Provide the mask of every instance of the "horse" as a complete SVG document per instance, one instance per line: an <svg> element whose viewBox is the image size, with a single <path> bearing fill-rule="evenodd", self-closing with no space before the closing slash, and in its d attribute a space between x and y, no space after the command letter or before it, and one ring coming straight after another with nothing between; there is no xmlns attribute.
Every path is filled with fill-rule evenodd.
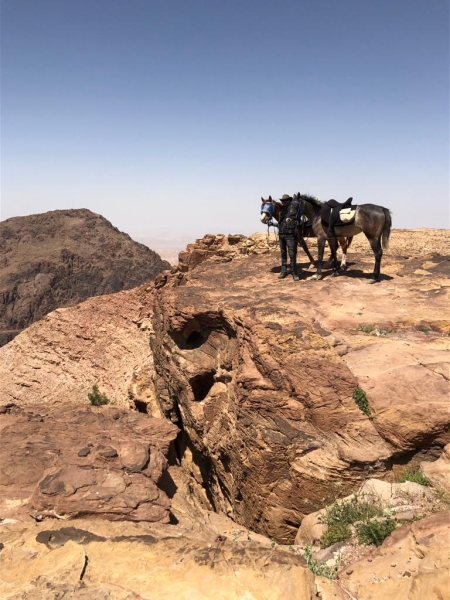
<svg viewBox="0 0 450 600"><path fill-rule="evenodd" d="M302 203L305 216L312 222L312 228L318 240L318 268L314 279L322 279L322 265L325 243L329 241L332 254L334 269L332 275L337 277L339 268L336 255L337 247L336 237L341 236L352 237L360 233L364 233L369 242L375 257L374 269L370 283L374 283L380 280L380 271L383 248L387 249L389 245L389 238L392 225L391 211L384 207L372 204L365 204L357 205L354 220L348 224L335 226L335 237L328 237L328 228L324 227L321 217L321 212L324 204L313 196L298 193L293 197Z"/></svg>
<svg viewBox="0 0 450 600"><path fill-rule="evenodd" d="M270 224L273 218L278 221L282 205L278 202L273 200L271 196L266 200L261 197L260 221L265 224ZM298 243L303 249L307 255L310 262L310 268L315 266L315 262L303 237L317 237L311 225L311 222L302 220L299 228ZM347 251L352 241L352 237L347 238L343 237L337 237L342 250L342 256L340 268L345 270L346 264ZM330 262L330 267L331 265L332 255L326 263Z"/></svg>

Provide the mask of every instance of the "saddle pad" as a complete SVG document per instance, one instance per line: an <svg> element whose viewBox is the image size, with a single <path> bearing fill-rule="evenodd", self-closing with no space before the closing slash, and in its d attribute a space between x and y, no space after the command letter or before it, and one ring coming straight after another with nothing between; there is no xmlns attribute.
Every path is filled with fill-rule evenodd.
<svg viewBox="0 0 450 600"><path fill-rule="evenodd" d="M351 221L355 218L356 208L352 207L347 208L343 209L339 212L339 217L342 222L346 223Z"/></svg>

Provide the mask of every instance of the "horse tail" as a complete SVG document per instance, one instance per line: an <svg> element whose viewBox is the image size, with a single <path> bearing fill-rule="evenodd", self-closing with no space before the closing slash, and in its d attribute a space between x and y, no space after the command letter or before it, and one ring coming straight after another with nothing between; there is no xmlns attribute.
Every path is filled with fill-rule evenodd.
<svg viewBox="0 0 450 600"><path fill-rule="evenodd" d="M392 223L391 212L390 210L383 207L383 211L385 216L385 220L383 229L382 234L382 245L384 249L388 249L389 247L389 238L391 230Z"/></svg>

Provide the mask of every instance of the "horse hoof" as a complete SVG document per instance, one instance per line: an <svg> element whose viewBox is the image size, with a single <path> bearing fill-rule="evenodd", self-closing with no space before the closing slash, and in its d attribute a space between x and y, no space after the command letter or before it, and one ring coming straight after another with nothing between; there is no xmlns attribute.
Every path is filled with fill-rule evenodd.
<svg viewBox="0 0 450 600"><path fill-rule="evenodd" d="M370 278L369 284L373 284L378 282L378 280L373 278L371 280Z"/></svg>
<svg viewBox="0 0 450 600"><path fill-rule="evenodd" d="M332 274L332 277L336 277L339 276L339 272L338 271L334 271Z"/></svg>

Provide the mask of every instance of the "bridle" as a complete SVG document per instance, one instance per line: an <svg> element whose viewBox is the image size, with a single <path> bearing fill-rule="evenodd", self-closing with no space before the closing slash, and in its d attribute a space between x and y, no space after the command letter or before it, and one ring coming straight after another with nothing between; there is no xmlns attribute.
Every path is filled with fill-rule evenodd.
<svg viewBox="0 0 450 600"><path fill-rule="evenodd" d="M264 213L268 215L267 228L267 241L270 245L270 227L274 227L275 239L275 244L278 245L278 241L277 226L273 222L274 213L275 209L275 205L273 200L267 200L261 208L260 212L261 216Z"/></svg>

